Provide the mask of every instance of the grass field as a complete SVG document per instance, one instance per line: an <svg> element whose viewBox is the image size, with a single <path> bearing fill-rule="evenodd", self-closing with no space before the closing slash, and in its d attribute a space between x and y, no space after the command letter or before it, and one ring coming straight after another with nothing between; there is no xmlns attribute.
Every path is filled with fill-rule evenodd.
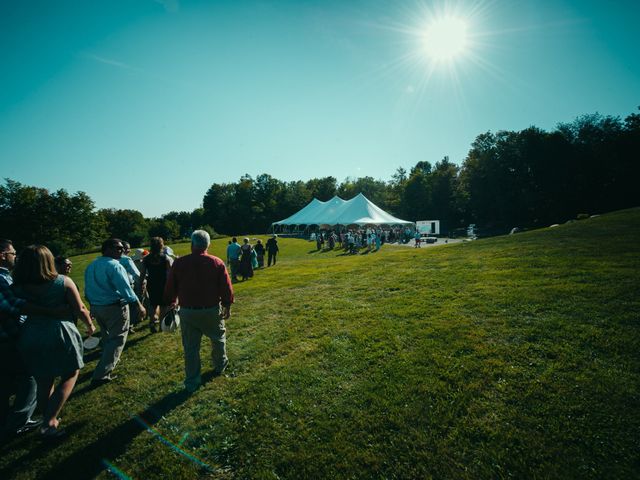
<svg viewBox="0 0 640 480"><path fill-rule="evenodd" d="M227 325L230 366L225 377L211 379L191 397L182 392L183 360L179 334L132 334L117 370L119 380L95 390L88 390L89 377L98 355L90 352L79 382L63 413L63 423L72 435L58 448L40 444L36 434L21 437L2 447L0 478L222 478L298 479L303 478L475 479L484 478L640 478L640 209L631 209L554 228L422 250L386 245L377 253L345 257L336 252L317 253L310 242L283 238L277 267L258 271L252 280L235 285L236 301ZM74 258L74 279L81 285L81 273L95 255ZM225 239L215 241L211 251L224 258ZM176 253L186 254L189 246L175 244ZM203 342L203 360L210 347Z"/></svg>

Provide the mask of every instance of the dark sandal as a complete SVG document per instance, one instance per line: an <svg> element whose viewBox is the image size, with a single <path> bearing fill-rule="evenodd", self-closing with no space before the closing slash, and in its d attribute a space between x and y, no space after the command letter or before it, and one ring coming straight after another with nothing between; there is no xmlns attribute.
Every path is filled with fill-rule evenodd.
<svg viewBox="0 0 640 480"><path fill-rule="evenodd" d="M47 441L52 441L59 440L66 437L67 433L64 429L50 426L47 427L40 430L41 438Z"/></svg>

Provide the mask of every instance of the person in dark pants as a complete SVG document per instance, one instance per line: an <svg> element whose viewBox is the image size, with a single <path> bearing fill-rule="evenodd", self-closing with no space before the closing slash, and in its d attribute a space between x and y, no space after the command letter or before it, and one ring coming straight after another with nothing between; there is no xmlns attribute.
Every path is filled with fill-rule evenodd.
<svg viewBox="0 0 640 480"><path fill-rule="evenodd" d="M140 271L140 279L146 281L150 304L150 331L153 333L160 331L160 311L166 307L163 302L163 294L168 272L172 264L172 259L165 253L164 240L160 237L154 237L150 239L150 253L143 259Z"/></svg>
<svg viewBox="0 0 640 480"><path fill-rule="evenodd" d="M229 266L231 275L232 281L237 282L238 280L237 275L239 267L239 261L241 254L241 246L237 242L237 238L233 237L229 243L227 249L227 262Z"/></svg>
<svg viewBox="0 0 640 480"><path fill-rule="evenodd" d="M23 314L33 314L57 317L71 314L69 308L63 305L55 308L49 308L36 306L15 295L11 287L13 280L9 272L14 268L16 257L16 251L11 241L3 239L0 242L0 434L3 439L37 428L43 422L30 419L36 407L36 381L28 372L17 347L17 342L25 318ZM11 395L16 395L12 406L9 403Z"/></svg>
<svg viewBox="0 0 640 480"><path fill-rule="evenodd" d="M255 253L256 251L258 267L257 265L257 268L263 268L264 266L264 260L265 248L260 239L258 239L254 248Z"/></svg>
<svg viewBox="0 0 640 480"><path fill-rule="evenodd" d="M279 250L277 240L277 236L275 233L266 243L266 248L268 255L268 260L267 265L271 267L272 261L275 267L277 254Z"/></svg>

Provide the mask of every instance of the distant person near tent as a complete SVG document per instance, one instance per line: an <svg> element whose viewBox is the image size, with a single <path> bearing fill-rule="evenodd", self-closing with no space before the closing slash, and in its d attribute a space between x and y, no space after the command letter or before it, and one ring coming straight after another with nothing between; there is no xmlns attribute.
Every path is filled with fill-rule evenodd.
<svg viewBox="0 0 640 480"><path fill-rule="evenodd" d="M239 260L241 253L241 247L237 242L237 238L233 237L231 243L230 241L227 247L227 262L229 266L232 280L234 282L238 281L237 277L239 265Z"/></svg>
<svg viewBox="0 0 640 480"><path fill-rule="evenodd" d="M243 282L249 278L253 277L253 271L252 258L253 248L249 242L249 238L244 238L243 243L240 249L241 253L239 265L239 273L242 277Z"/></svg>
<svg viewBox="0 0 640 480"><path fill-rule="evenodd" d="M277 254L279 250L277 239L277 235L275 233L266 243L266 249L268 253L268 261L267 265L271 267L272 261L275 267Z"/></svg>
<svg viewBox="0 0 640 480"><path fill-rule="evenodd" d="M260 239L258 239L254 248L254 252L256 253L257 259L257 268L263 268L264 266L264 262L265 248Z"/></svg>

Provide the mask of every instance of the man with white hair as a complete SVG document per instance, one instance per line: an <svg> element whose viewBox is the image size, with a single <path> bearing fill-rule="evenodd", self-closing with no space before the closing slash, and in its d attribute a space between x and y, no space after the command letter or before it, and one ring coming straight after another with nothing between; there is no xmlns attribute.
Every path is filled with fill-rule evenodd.
<svg viewBox="0 0 640 480"><path fill-rule="evenodd" d="M230 316L230 307L234 300L232 284L224 262L219 258L207 253L210 242L209 234L203 230L195 230L191 237L191 254L176 259L168 274L163 298L167 304L175 307L177 298L180 304L180 325L185 358L185 389L192 394L201 386L201 371L200 348L202 336L206 336L211 340L212 348L211 355L215 376L221 375L229 364L226 352L226 335L225 322Z"/></svg>

